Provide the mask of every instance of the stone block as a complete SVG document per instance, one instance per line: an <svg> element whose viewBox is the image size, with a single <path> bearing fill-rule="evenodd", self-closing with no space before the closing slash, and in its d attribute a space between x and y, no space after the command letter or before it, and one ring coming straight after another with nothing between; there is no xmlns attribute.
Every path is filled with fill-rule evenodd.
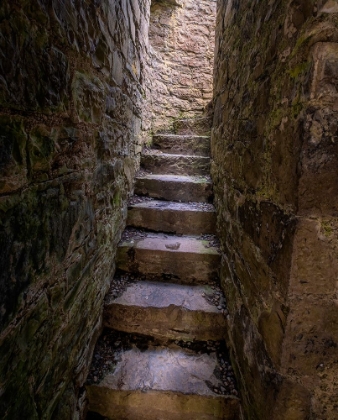
<svg viewBox="0 0 338 420"><path fill-rule="evenodd" d="M311 296L298 297L290 298L290 312L286 328L287 336L284 343L283 358L286 372L292 372L298 375L304 376L304 384L308 387L315 385L320 385L324 388L325 384L333 380L336 355L338 346L337 339L338 324L337 319L337 305L332 297L326 298L319 296L315 298Z"/></svg>
<svg viewBox="0 0 338 420"><path fill-rule="evenodd" d="M1 127L0 144L0 167L1 171L0 186L0 193L10 193L18 190L24 186L27 182L28 175L27 160L27 134L24 128L22 119L2 116L0 120Z"/></svg>
<svg viewBox="0 0 338 420"><path fill-rule="evenodd" d="M32 173L34 180L40 179L41 180L47 180L52 170L53 159L54 157L57 145L56 142L58 134L56 130L52 130L52 132L45 126L38 126L30 132L28 147L28 156L30 164L30 169Z"/></svg>
<svg viewBox="0 0 338 420"><path fill-rule="evenodd" d="M159 149L164 153L168 153L186 155L192 155L210 157L210 136L203 136L184 134L177 135L169 134L160 134L153 136L152 144L155 149Z"/></svg>
<svg viewBox="0 0 338 420"><path fill-rule="evenodd" d="M129 238L121 242L118 249L117 260L117 267L123 271L154 275L161 273L172 277L172 279L181 283L191 284L196 283L207 283L218 277L218 264L220 260L220 256L217 247L210 245L208 241L201 240L194 237L181 237L172 235L156 234L149 233L144 238Z"/></svg>
<svg viewBox="0 0 338 420"><path fill-rule="evenodd" d="M258 328L263 340L266 349L269 356L276 367L280 365L280 361L282 353L282 346L284 338L286 323L286 318L288 314L286 308L282 305L280 303L276 302L271 311L266 311L262 312L259 319Z"/></svg>
<svg viewBox="0 0 338 420"><path fill-rule="evenodd" d="M234 420L237 414L238 400L232 397L214 394L207 383L215 386L218 382L217 376L212 372L217 372L217 359L215 353L209 354L196 354L178 349L171 349L158 347L148 349L142 352L136 348L119 354L114 374L107 372L98 384L87 385L90 410L112 419L128 418L142 420L150 419L154 420L163 417L169 420L179 420L182 416L202 420L221 419Z"/></svg>
<svg viewBox="0 0 338 420"><path fill-rule="evenodd" d="M151 173L156 174L165 173L169 174L194 176L199 175L209 175L210 165L210 158L194 156L187 156L150 152L142 155L141 160L141 168Z"/></svg>
<svg viewBox="0 0 338 420"><path fill-rule="evenodd" d="M336 292L337 284L336 280L338 275L337 247L336 245L338 229L338 223L336 218L331 218L317 219L313 218L311 219L302 219L298 224L295 235L292 267L289 291L290 295L298 297L312 295L331 296Z"/></svg>
<svg viewBox="0 0 338 420"><path fill-rule="evenodd" d="M197 176L167 175L150 175L149 174L136 176L135 187L135 194L160 199L171 201L195 202L208 203L212 202L212 185L209 177Z"/></svg>
<svg viewBox="0 0 338 420"><path fill-rule="evenodd" d="M222 340L225 333L225 319L222 310L217 309L216 305L207 300L214 294L210 286L189 286L166 283L140 281L129 286L119 297L110 300L105 304L104 319L105 327L125 332L141 334L158 338L164 340L168 339L205 341L210 340Z"/></svg>
<svg viewBox="0 0 338 420"><path fill-rule="evenodd" d="M99 124L102 120L104 108L104 86L98 78L89 76L85 74L77 72L74 77L72 84L72 90L74 103L77 114L80 120L86 122L90 122Z"/></svg>
<svg viewBox="0 0 338 420"><path fill-rule="evenodd" d="M189 235L212 234L216 234L216 215L213 206L199 203L187 203L165 202L157 200L147 200L131 205L128 210L127 225L154 231Z"/></svg>

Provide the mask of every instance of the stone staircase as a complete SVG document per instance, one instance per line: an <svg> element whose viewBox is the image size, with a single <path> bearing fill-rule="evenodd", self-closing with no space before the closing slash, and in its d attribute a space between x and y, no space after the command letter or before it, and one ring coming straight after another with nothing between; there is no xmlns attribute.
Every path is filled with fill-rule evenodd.
<svg viewBox="0 0 338 420"><path fill-rule="evenodd" d="M239 419L239 403L233 375L224 341L227 311L224 297L218 283L218 271L220 264L220 255L215 234L215 213L212 203L212 187L209 175L210 157L210 137L186 133L187 124L182 121L182 133L154 135L152 148L144 152L141 161L141 170L136 178L135 191L136 196L130 202L127 225L117 252L117 273L106 301L104 313L104 331L97 344L86 388L89 401L89 413L86 419L135 420L190 420Z"/></svg>

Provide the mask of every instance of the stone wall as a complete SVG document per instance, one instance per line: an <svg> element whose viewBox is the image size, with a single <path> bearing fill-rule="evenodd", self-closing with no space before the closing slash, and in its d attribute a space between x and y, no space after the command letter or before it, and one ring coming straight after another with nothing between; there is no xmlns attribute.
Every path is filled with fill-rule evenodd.
<svg viewBox="0 0 338 420"><path fill-rule="evenodd" d="M338 355L338 316L337 293L338 257L337 251L338 221L338 108L338 7L336 1L294 0L290 1L229 0L219 2L216 33L215 108L212 148L213 157L212 174L214 180L218 221L223 251L222 282L230 308L228 341L236 368L247 418L280 420L333 419L337 417Z"/></svg>
<svg viewBox="0 0 338 420"><path fill-rule="evenodd" d="M202 115L204 109L211 100L212 96L212 82L214 51L214 34L216 11L216 0L177 0L165 1L153 0L151 8L149 36L150 46L149 66L150 70L148 89L146 93L148 108L151 112L144 122L145 129L154 132L168 129L174 119L183 118L188 118Z"/></svg>
<svg viewBox="0 0 338 420"><path fill-rule="evenodd" d="M126 199L131 190L134 171L135 146L141 125L143 94L143 73L146 55L150 0L89 1L85 0L1 0L0 7L0 246L0 410L2 419L76 419L77 401L90 359L93 346L100 327L103 299L114 272L114 255L126 215Z"/></svg>

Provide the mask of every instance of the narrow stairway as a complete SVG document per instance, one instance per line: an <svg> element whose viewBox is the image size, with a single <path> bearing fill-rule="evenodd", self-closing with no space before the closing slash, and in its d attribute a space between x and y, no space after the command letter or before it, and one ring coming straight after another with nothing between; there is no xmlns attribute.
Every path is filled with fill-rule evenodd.
<svg viewBox="0 0 338 420"><path fill-rule="evenodd" d="M225 300L218 283L218 272L220 264L220 255L215 234L215 211L212 205L212 187L209 175L210 157L210 137L186 133L186 124L182 121L182 133L154 135L152 149L144 151L141 161L141 169L136 179L135 194L130 203L127 224L117 254L117 274L106 300L104 315L104 331L97 344L86 388L89 400L89 419L107 418L113 420L185 420L238 419L239 403L235 387L233 372L229 362L224 341L227 314Z"/></svg>

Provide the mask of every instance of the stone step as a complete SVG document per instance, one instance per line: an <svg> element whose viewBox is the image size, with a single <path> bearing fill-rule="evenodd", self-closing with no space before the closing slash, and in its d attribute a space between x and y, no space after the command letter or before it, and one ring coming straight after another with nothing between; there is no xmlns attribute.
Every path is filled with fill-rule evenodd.
<svg viewBox="0 0 338 420"><path fill-rule="evenodd" d="M202 117L198 118L191 118L175 120L173 123L173 129L176 134L193 134L206 135L210 135L211 128L212 122L212 117Z"/></svg>
<svg viewBox="0 0 338 420"><path fill-rule="evenodd" d="M216 215L214 207L210 204L204 203L183 203L154 200L147 199L143 201L141 197L134 204L130 204L128 210L127 225L150 230L189 235L212 234L216 233Z"/></svg>
<svg viewBox="0 0 338 420"><path fill-rule="evenodd" d="M166 153L186 155L190 155L203 156L210 157L210 136L185 135L165 134L158 134L153 136L152 147L160 150Z"/></svg>
<svg viewBox="0 0 338 420"><path fill-rule="evenodd" d="M134 192L138 195L144 195L149 197L171 201L196 202L211 202L213 197L212 190L212 184L209 177L203 177L176 175L157 175L144 174L136 176L135 188Z"/></svg>
<svg viewBox="0 0 338 420"><path fill-rule="evenodd" d="M210 171L210 157L198 156L181 155L161 153L151 152L147 152L142 155L141 160L141 168L154 174L163 174L190 175L209 175Z"/></svg>
<svg viewBox="0 0 338 420"><path fill-rule="evenodd" d="M109 328L130 333L149 335L159 339L188 340L220 340L224 338L226 325L225 316L225 301L221 290L207 285L199 286L189 286L176 284L144 281L138 281L128 285L121 295L114 298L114 294L108 295L104 312L104 325Z"/></svg>
<svg viewBox="0 0 338 420"><path fill-rule="evenodd" d="M151 275L159 275L163 274L173 278L174 282L187 283L191 284L196 283L207 283L217 278L221 257L218 248L214 246L212 238L204 239L200 239L196 237L183 237L172 235L166 235L158 233L148 233L141 236L134 232L130 235L126 230L123 238L118 247L116 260L117 268L123 271L133 273Z"/></svg>
<svg viewBox="0 0 338 420"><path fill-rule="evenodd" d="M113 420L180 420L184 419L203 420L234 420L238 418L239 402L237 397L229 394L234 391L226 386L222 379L225 364L223 360L217 356L216 351L206 352L199 352L178 346L164 347L144 343L138 346L133 343L121 347L121 341L111 342L106 337L104 343L97 345L93 359L99 362L93 364L86 389L89 403L89 410Z"/></svg>

